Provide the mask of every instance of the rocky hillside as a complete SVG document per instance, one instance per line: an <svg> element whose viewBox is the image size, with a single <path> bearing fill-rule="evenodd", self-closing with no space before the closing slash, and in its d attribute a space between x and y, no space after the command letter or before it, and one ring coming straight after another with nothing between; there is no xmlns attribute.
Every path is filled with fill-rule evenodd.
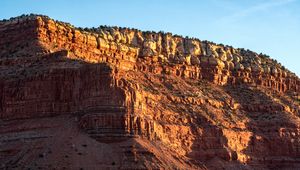
<svg viewBox="0 0 300 170"><path fill-rule="evenodd" d="M197 39L185 38L167 33L144 32L134 29L111 27L103 27L88 29L76 28L69 24L57 21L41 15L26 15L0 21L0 167L6 169L54 169L161 169L300 169L300 78L266 55L256 53L248 50L235 48Z"/></svg>

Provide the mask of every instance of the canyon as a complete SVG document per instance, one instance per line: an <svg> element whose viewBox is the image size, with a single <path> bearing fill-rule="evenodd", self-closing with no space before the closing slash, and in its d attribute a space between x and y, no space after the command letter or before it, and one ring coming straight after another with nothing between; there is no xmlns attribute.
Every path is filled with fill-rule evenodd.
<svg viewBox="0 0 300 170"><path fill-rule="evenodd" d="M25 15L0 22L0 167L4 169L300 169L300 79L293 73L267 55L188 37L184 38L180 36L162 32L145 32L135 29L102 26L89 29L76 28L70 24L54 20L44 15Z"/></svg>

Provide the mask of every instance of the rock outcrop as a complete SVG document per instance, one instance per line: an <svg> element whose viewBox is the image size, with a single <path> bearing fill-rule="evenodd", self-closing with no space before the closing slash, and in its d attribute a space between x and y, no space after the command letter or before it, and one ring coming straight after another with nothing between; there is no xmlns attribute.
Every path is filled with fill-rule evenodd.
<svg viewBox="0 0 300 170"><path fill-rule="evenodd" d="M84 30L63 22L55 21L45 16L32 15L14 18L0 22L0 126L4 128L0 132L0 163L3 168L34 168L40 167L51 168L54 163L58 168L78 166L75 160L80 160L82 165L97 157L106 160L102 153L95 153L91 148L87 153L95 155L80 158L64 159L58 164L55 155L59 157L63 152L58 151L48 158L50 163L32 158L36 157L48 157L43 154L37 156L36 152L45 149L50 141L54 142L49 149L57 149L55 143L61 144L84 140L94 146L106 148L115 154L109 155L117 160L110 164L92 162L92 168L154 169L163 168L172 169L176 168L191 169L239 169L300 168L300 108L299 95L300 79L278 63L264 55L247 50L230 47L196 39L185 38L167 33L144 32L133 29L110 27L102 27ZM66 130L59 133L55 131L56 127ZM66 156L74 151L64 149ZM41 131L45 136L38 135ZM38 120L45 123L40 125ZM62 136L69 135L69 139ZM92 142L95 138L98 142Z"/></svg>

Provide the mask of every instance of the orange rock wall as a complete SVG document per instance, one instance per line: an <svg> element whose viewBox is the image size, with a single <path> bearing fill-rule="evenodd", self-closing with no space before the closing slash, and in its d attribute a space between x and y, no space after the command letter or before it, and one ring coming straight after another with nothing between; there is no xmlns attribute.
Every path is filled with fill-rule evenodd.
<svg viewBox="0 0 300 170"><path fill-rule="evenodd" d="M141 34L142 38L135 45L130 42L124 43L120 40L109 39L101 34L95 33L81 32L74 28L57 23L52 20L46 20L43 18L37 18L38 26L38 32L39 40L54 47L67 49L74 53L76 57L91 62L109 62L121 69L132 70L137 69L146 72L152 72L160 74L167 73L183 77L192 78L203 78L220 85L245 83L250 84L255 84L267 87L280 92L293 91L299 91L300 80L295 76L275 66L268 66L269 59L263 59L252 52L241 52L234 49L227 51L227 60L221 60L223 56L216 51L226 47L210 44L206 42L201 42L202 46L208 46L212 49L198 49L203 52L193 53L194 46L189 45L189 41L195 43L194 41L176 37L163 37L161 41L165 42L170 39L174 43L178 41L182 42L187 49L179 54L177 54L184 59L180 62L169 57L174 55L167 52L169 47L163 44L159 47L151 50L159 50L162 52L156 51L151 55L142 51L151 47L145 46L149 40L155 41L148 37L155 37L156 35L144 33L135 33L132 31L125 31L124 35L132 35L137 36ZM190 56L182 57L183 53L188 53L200 61L196 63L191 62ZM228 58L236 55L246 61L241 62L240 59L234 60ZM257 63L249 59L248 55L252 55L256 57ZM110 30L111 34L118 34L116 30ZM140 58L148 59L148 63L140 60ZM262 59L265 63L264 65L259 64ZM208 53L213 53L214 58L208 55ZM248 67L243 66L239 67L241 64L248 65Z"/></svg>
<svg viewBox="0 0 300 170"><path fill-rule="evenodd" d="M79 117L79 126L91 134L112 134L139 136L160 144L175 153L180 158L188 158L196 165L217 158L228 163L267 165L283 165L289 163L296 164L300 154L298 117L300 113L298 105L293 105L286 94L299 92L300 81L295 75L253 52L245 51L205 42L157 33L147 33L126 29L120 29L104 28L98 32L90 32L80 31L72 26L43 17L34 16L25 18L19 18L0 24L0 57L1 74L0 89L0 113L1 119L14 119L50 116L73 113ZM255 91L249 87L261 88L267 92ZM287 98L276 97L277 93ZM225 89L231 87L235 89Z"/></svg>

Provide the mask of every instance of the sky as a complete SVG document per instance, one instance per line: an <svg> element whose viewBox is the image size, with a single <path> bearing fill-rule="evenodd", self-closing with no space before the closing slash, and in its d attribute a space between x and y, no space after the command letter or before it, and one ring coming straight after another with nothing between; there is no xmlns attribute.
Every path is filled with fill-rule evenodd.
<svg viewBox="0 0 300 170"><path fill-rule="evenodd" d="M207 40L239 48L249 49L258 53L263 53L269 55L281 63L300 77L300 0L0 0L0 19L6 19L24 14L28 14L33 13L46 15L56 20L68 22L77 27L97 27L100 25L104 25L136 28L142 30L171 32L180 35L199 38L201 40Z"/></svg>

